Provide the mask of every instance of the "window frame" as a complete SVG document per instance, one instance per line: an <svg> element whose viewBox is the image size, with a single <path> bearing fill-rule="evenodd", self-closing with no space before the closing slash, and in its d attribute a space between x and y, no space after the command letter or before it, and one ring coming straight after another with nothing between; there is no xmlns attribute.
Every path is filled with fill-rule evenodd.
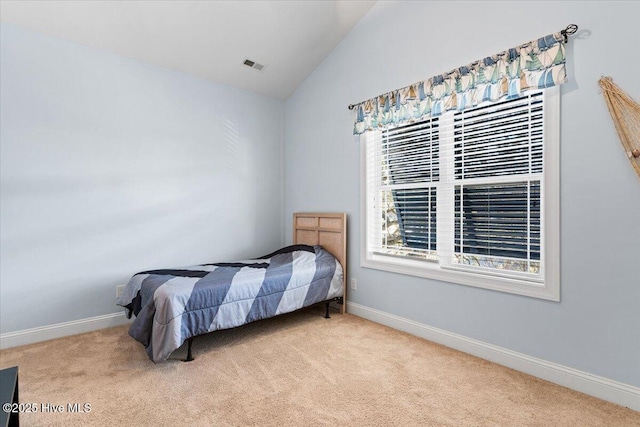
<svg viewBox="0 0 640 427"><path fill-rule="evenodd" d="M556 86L543 90L545 110L544 115L544 169L541 190L542 197L541 218L544 222L544 231L541 237L541 259L543 266L543 281L496 275L486 271L482 273L464 268L449 268L436 262L408 259L369 252L367 243L369 226L368 210L367 202L369 191L367 179L367 147L373 145L368 142L372 134L367 133L360 135L360 169L361 189L360 204L361 218L360 261L361 267L380 270L481 288L553 301L560 301L560 241L559 236L560 214L560 160L560 88ZM456 111L449 111L440 116L452 115Z"/></svg>

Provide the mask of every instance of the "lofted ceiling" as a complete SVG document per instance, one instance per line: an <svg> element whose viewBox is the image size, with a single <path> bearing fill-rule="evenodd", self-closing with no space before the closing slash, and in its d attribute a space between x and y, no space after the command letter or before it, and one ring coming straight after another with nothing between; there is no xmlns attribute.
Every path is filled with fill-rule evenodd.
<svg viewBox="0 0 640 427"><path fill-rule="evenodd" d="M282 99L287 99L360 19L369 11L376 1L303 1L194 1L190 0L104 1L51 0L47 1L17 0L0 0L0 20L34 31L186 73L254 92ZM242 64L246 58L266 66L261 72Z"/></svg>

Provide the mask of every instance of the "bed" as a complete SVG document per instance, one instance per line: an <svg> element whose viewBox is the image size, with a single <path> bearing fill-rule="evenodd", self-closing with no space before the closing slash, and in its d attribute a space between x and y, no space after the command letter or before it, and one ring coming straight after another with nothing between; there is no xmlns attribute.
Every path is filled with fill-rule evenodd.
<svg viewBox="0 0 640 427"><path fill-rule="evenodd" d="M212 263L186 267L143 271L132 276L116 304L125 308L128 317L135 316L128 334L145 346L148 357L155 363L163 362L187 340L188 344L187 362L193 360L192 345L194 337L218 330L233 328L255 321L287 313L319 303L325 303L327 319L331 302L340 303L340 311L344 314L346 305L346 213L293 213L293 243L268 254L247 260Z"/></svg>

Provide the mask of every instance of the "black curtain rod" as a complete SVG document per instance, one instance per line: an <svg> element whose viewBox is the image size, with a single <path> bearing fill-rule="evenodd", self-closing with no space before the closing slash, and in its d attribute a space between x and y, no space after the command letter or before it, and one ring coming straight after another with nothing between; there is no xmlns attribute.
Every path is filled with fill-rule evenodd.
<svg viewBox="0 0 640 427"><path fill-rule="evenodd" d="M563 36L565 44L568 40L568 36L571 35L575 34L578 30L578 26L575 24L569 24L566 28L560 31L561 35ZM348 107L349 110L353 110L359 103L357 104L349 104Z"/></svg>

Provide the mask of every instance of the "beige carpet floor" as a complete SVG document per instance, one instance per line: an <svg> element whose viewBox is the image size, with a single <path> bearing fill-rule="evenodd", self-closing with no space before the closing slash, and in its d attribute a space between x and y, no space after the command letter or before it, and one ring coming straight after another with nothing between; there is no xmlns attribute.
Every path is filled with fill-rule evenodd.
<svg viewBox="0 0 640 427"><path fill-rule="evenodd" d="M0 351L0 368L19 365L21 402L26 403L66 405L70 403L91 404L89 413L21 413L21 425L28 426L436 426L640 426L640 413L559 386L351 315L333 314L329 321L322 317L322 307L309 309L198 338L194 343L195 362L182 363L186 348L178 349L167 362L155 365L147 357L142 346L129 337L125 326Z"/></svg>

